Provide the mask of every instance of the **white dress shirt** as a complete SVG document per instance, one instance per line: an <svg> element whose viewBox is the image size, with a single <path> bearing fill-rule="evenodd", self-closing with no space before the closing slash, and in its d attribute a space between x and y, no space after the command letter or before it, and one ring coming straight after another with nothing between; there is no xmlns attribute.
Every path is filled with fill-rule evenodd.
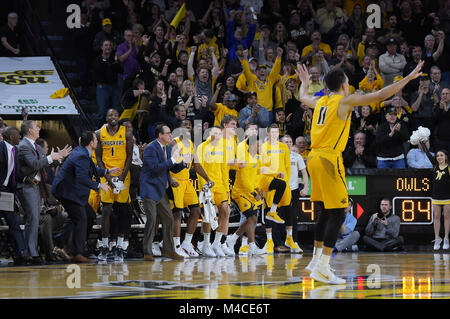
<svg viewBox="0 0 450 319"><path fill-rule="evenodd" d="M8 171L4 182L3 185L4 186L6 187L8 185L10 177L14 168L14 158L12 150L13 150L13 146L7 142L5 140L6 149L7 147L8 161Z"/></svg>

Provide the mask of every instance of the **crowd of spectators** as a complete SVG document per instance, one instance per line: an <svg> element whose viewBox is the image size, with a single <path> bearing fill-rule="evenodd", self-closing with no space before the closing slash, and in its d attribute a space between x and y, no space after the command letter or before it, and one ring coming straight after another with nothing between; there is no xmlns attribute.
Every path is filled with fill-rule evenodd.
<svg viewBox="0 0 450 319"><path fill-rule="evenodd" d="M432 167L422 149L411 145L408 138L420 126L427 127L431 133L428 146L433 150L442 149L450 151L450 50L450 1L396 0L373 1L365 0L325 0L321 1L241 0L188 1L172 0L103 0L82 0L81 28L74 30L82 95L88 95L89 86L95 87L96 112L94 118L97 130L104 124L106 110L116 108L122 116L132 122L136 144L146 144L155 138L154 128L157 122L165 122L173 132L185 120L200 121L202 130L218 125L226 114L235 115L241 128L253 122L263 129L276 122L281 136L289 135L295 143L297 152L307 161L311 122L313 111L300 101L298 91L301 83L295 72L299 63L306 64L311 75L308 93L320 96L329 94L323 80L329 70L342 67L349 79L351 93L367 94L406 77L421 59L425 61L422 75L395 95L380 103L360 106L353 111L350 137L343 157L346 168L427 168ZM1 56L20 56L19 35L15 30L19 16L10 13L7 25L0 29ZM376 2L381 10L381 27L368 27L366 7Z"/></svg>
<svg viewBox="0 0 450 319"><path fill-rule="evenodd" d="M448 23L450 14L450 4L437 1L366 1L362 0L322 1L237 0L217 1L104 1L86 0L81 3L82 11L82 28L76 31L76 38L84 42L79 58L83 95L89 84L96 86L97 111L94 117L97 126L104 124L104 114L109 107L117 108L120 112L135 107L135 135L138 142L148 142L154 138L154 124L160 121L167 122L173 131L185 119L202 121L202 129L217 125L225 114L237 116L241 127L250 122L266 127L273 123L278 124L281 134L289 134L294 140L302 136L309 142L309 130L312 113L298 98L299 80L296 76L297 63L307 64L311 77L309 85L310 94L321 95L328 94L323 79L327 72L336 68L345 69L352 90L363 94L377 90L400 79L411 71L421 59L426 61L421 78L411 83L396 95L379 104L359 106L352 114L352 132L345 155L347 167L416 167L407 160L410 148L417 149L408 143L411 133L420 126L428 127L432 133L429 141L432 149L437 147L449 150L450 140L446 116L439 116L445 108L441 100L445 88L450 88ZM366 7L376 2L381 8L381 27L368 27ZM141 91L132 85L136 79L144 80ZM124 99L130 88L134 88L134 99Z"/></svg>

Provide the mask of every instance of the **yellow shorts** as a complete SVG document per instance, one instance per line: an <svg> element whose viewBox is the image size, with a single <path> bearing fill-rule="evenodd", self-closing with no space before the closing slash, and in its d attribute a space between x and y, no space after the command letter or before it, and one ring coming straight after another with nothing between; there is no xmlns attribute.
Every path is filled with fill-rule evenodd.
<svg viewBox="0 0 450 319"><path fill-rule="evenodd" d="M174 187L172 188L174 199L174 208L182 209L189 206L198 205L199 203L198 197L197 193L192 184L189 180L182 180L174 179L179 183L179 187Z"/></svg>
<svg viewBox="0 0 450 319"><path fill-rule="evenodd" d="M292 196L290 188L289 183L287 183L285 191L278 205L278 207L290 206L291 202ZM271 207L273 203L273 199L275 194L275 190L273 190L269 192L266 192L264 196L266 207Z"/></svg>
<svg viewBox="0 0 450 319"><path fill-rule="evenodd" d="M122 203L129 203L130 201L130 197L129 193L130 189L130 173L129 171L124 181L125 187L124 191L123 189L119 194L114 194L113 190L111 189L106 192L102 190L100 190L100 198L101 202L106 203L115 203L113 202ZM101 183L102 183L106 182L106 178L101 178Z"/></svg>
<svg viewBox="0 0 450 319"><path fill-rule="evenodd" d="M307 162L307 168L310 175L311 187L312 187L311 196L311 201L323 201L325 209L331 209L344 208L348 206L348 195L345 178L345 170L341 153L333 150L323 149L325 150L317 150L313 149L309 154Z"/></svg>
<svg viewBox="0 0 450 319"><path fill-rule="evenodd" d="M249 210L249 209L256 210L257 208L261 203L261 201L257 201L251 194L246 194L232 193L232 198L237 205L241 213L243 213Z"/></svg>
<svg viewBox="0 0 450 319"><path fill-rule="evenodd" d="M275 194L275 190L269 191L269 187L271 183L274 178L273 176L263 175L261 175L258 184L261 191L265 193L264 196L265 203L266 207L271 207L273 203L273 199ZM286 183L286 188L284 193L277 207L290 206L292 196L289 184L290 183L285 181Z"/></svg>
<svg viewBox="0 0 450 319"><path fill-rule="evenodd" d="M100 196L98 192L91 189L90 191L89 200L88 199L89 204L93 209L97 214L98 212L100 201Z"/></svg>
<svg viewBox="0 0 450 319"><path fill-rule="evenodd" d="M435 205L446 205L450 204L450 200L442 200L432 199L432 204Z"/></svg>

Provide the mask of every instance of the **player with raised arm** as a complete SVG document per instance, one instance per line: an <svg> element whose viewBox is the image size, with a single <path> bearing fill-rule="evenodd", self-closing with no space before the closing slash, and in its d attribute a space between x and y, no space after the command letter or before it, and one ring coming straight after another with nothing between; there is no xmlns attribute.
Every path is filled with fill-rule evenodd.
<svg viewBox="0 0 450 319"><path fill-rule="evenodd" d="M315 228L313 258L305 269L310 272L313 279L330 284L344 284L346 280L337 277L330 269L329 261L338 235L339 229L345 218L345 209L348 205L348 196L345 179L345 174L342 155L348 140L351 121L351 113L354 107L361 105L367 105L387 99L403 88L407 83L421 75L420 71L424 62L420 61L415 69L405 78L378 91L364 95L354 94L349 95L349 85L347 76L342 69L336 69L328 73L325 78L325 83L331 94L321 97L313 97L307 93L310 76L305 65L298 64L296 71L297 75L301 82L300 93L300 100L310 108L314 109L311 131L311 151L306 165L310 174L312 188L311 201L315 203L320 212Z"/></svg>

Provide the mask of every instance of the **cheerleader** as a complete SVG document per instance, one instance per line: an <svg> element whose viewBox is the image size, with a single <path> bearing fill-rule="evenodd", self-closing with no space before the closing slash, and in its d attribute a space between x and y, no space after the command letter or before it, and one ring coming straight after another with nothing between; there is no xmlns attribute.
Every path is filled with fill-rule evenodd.
<svg viewBox="0 0 450 319"><path fill-rule="evenodd" d="M434 229L435 237L433 250L439 250L442 242L444 242L443 249L449 249L450 245L449 244L450 216L450 169L448 165L448 152L445 150L438 150L434 158L429 151L424 142L420 142L429 159L433 165L433 175L432 198L434 221ZM445 234L443 239L440 237L441 217L442 211L444 215L444 228Z"/></svg>

